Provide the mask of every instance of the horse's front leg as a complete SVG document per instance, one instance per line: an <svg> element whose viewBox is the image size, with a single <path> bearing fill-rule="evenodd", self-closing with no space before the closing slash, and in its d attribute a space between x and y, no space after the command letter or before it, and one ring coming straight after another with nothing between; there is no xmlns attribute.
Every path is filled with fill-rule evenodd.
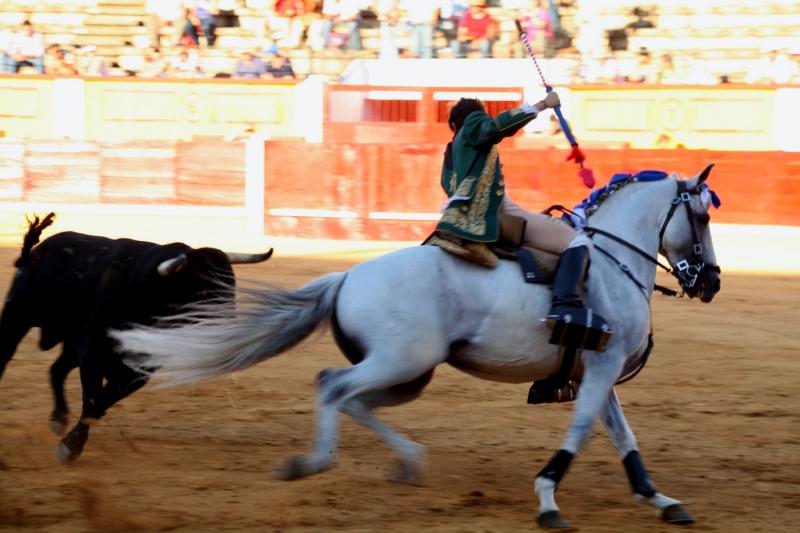
<svg viewBox="0 0 800 533"><path fill-rule="evenodd" d="M569 523L562 517L556 504L554 495L558 484L566 472L574 456L582 447L590 436L594 424L606 404L606 399L621 371L624 359L621 355L610 351L600 353L584 352L584 362L585 372L578 392L573 410L573 415L565 438L554 456L537 475L535 489L539 499L539 512L537 521L541 527L559 529L571 528Z"/></svg>
<svg viewBox="0 0 800 533"><path fill-rule="evenodd" d="M650 480L637 449L637 444L634 436L625 418L619 401L614 388L609 393L602 415L602 420L608 432L610 439L621 455L625 469L635 497L658 509L662 519L669 523L682 525L694 523L694 518L684 507L680 501L666 496L658 492Z"/></svg>

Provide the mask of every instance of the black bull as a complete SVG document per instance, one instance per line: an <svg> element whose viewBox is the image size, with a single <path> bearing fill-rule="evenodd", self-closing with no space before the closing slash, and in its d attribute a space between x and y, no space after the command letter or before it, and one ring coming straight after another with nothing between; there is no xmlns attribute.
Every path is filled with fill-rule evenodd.
<svg viewBox="0 0 800 533"><path fill-rule="evenodd" d="M152 324L187 304L211 298L234 299L229 289L222 289L220 282L234 283L233 263L251 263L265 261L273 251L262 254L227 254L215 248L194 249L183 243L162 245L129 239L112 239L72 232L59 233L36 245L43 230L52 223L53 213L41 221L37 218L29 224L20 256L15 263L17 270L0 319L0 377L24 336L33 326L41 329L40 348L47 351L62 342L62 352L50 369L55 406L51 416L51 429L58 434L64 433L68 419L68 409L64 395L64 383L68 372L79 366L83 393L81 416L74 428L63 438L58 448L58 458L65 462L72 462L80 456L89 434L89 424L103 416L107 409L145 384L147 379L123 364L106 332L111 328L119 328L128 323Z"/></svg>

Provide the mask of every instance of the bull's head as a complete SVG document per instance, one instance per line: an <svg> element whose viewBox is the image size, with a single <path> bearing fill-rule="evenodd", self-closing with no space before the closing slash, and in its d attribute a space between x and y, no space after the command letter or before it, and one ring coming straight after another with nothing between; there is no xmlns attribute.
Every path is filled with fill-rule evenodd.
<svg viewBox="0 0 800 533"><path fill-rule="evenodd" d="M187 254L181 253L175 257L164 261L159 264L157 268L159 274L164 277L168 277L183 270L188 264L189 260ZM263 262L269 259L273 253L273 249L271 247L267 252L259 254L224 253L230 264L243 264Z"/></svg>

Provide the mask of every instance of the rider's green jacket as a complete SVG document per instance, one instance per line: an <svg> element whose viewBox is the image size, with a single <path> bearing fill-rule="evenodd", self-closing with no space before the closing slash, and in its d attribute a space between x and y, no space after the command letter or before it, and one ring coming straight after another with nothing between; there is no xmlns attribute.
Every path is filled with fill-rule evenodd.
<svg viewBox="0 0 800 533"><path fill-rule="evenodd" d="M470 241L493 242L499 238L499 210L504 193L504 179L496 145L504 138L513 135L538 115L533 106L522 106L500 113L494 118L484 112L474 112L468 115L463 125L448 147L442 169L441 183L448 196L448 202L436 229Z"/></svg>

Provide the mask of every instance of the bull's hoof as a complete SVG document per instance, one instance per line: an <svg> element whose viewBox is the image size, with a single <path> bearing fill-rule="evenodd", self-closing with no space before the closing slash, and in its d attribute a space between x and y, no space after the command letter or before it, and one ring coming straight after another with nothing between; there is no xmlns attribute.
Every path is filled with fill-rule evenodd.
<svg viewBox="0 0 800 533"><path fill-rule="evenodd" d="M276 474L277 478L282 480L289 481L298 479L322 472L330 468L330 464L323 463L309 456L293 456L285 460L281 466L277 469Z"/></svg>
<svg viewBox="0 0 800 533"><path fill-rule="evenodd" d="M558 529L564 531L572 531L576 530L570 525L570 523L563 518L559 511L556 510L552 511L547 511L538 515L537 522L540 527L547 529Z"/></svg>
<svg viewBox="0 0 800 533"><path fill-rule="evenodd" d="M64 442L60 442L56 450L56 458L63 464L67 465L72 464L79 458L81 453L80 451L76 453L72 451L69 447L64 444Z"/></svg>
<svg viewBox="0 0 800 533"><path fill-rule="evenodd" d="M394 464L388 478L391 482L416 486L422 486L423 465L421 461L407 460L397 460Z"/></svg>
<svg viewBox="0 0 800 533"><path fill-rule="evenodd" d="M676 503L668 506L663 509L661 515L662 520L668 523L678 525L687 525L695 522L693 515L681 504Z"/></svg>
<svg viewBox="0 0 800 533"><path fill-rule="evenodd" d="M57 449L56 456L61 463L68 464L73 464L80 456L88 439L89 431L89 426L79 422L73 430L68 433L62 440Z"/></svg>
<svg viewBox="0 0 800 533"><path fill-rule="evenodd" d="M66 429L68 422L68 416L66 412L56 412L54 411L51 415L48 427L49 427L50 431L56 435L61 436Z"/></svg>

